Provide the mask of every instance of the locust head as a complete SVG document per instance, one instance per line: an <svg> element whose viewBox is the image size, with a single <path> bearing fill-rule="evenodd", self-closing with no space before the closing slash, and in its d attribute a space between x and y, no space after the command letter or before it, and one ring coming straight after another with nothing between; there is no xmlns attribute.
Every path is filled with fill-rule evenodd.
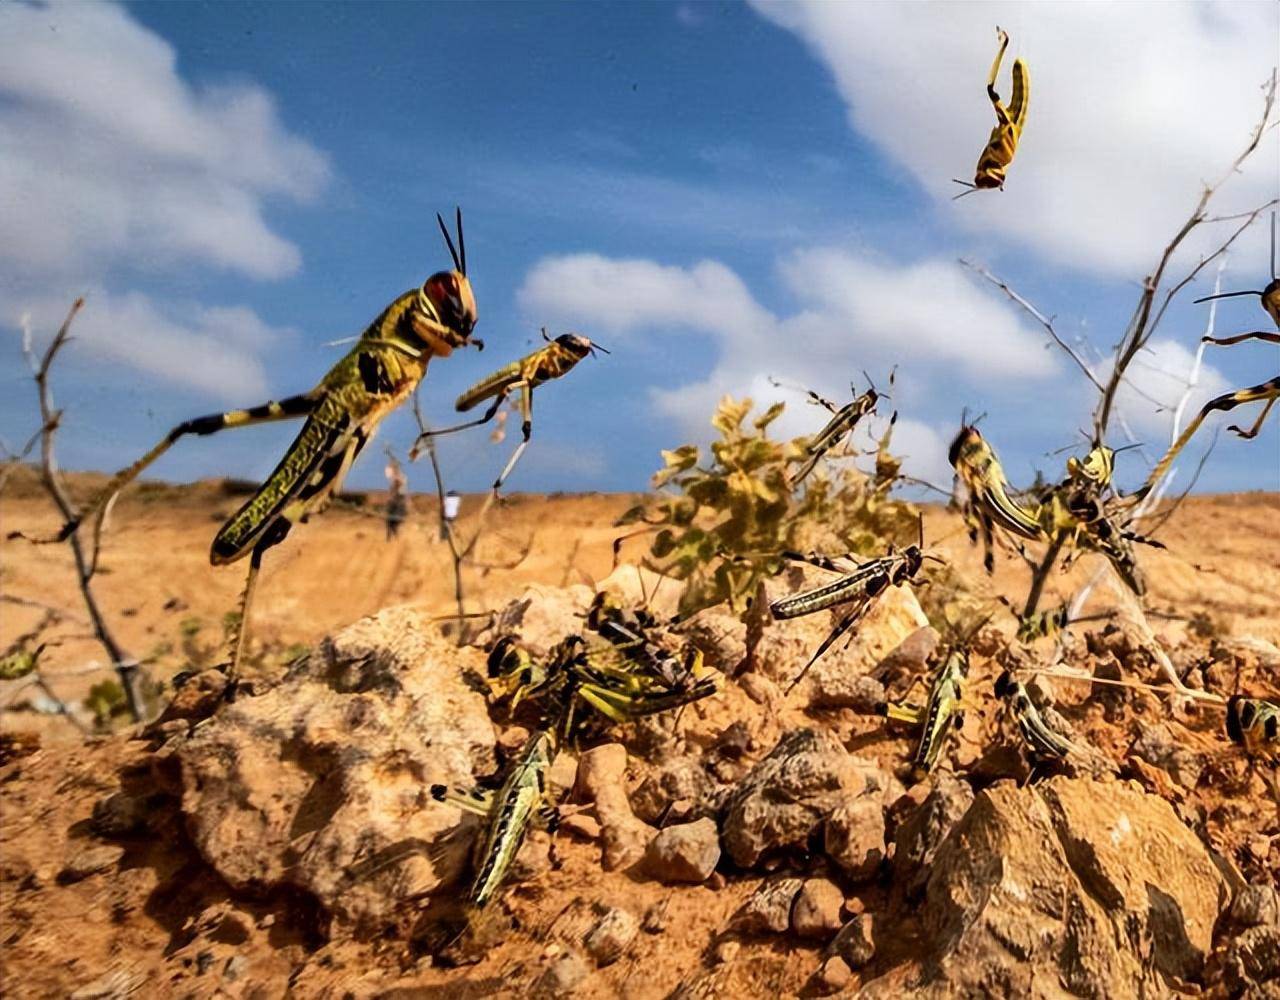
<svg viewBox="0 0 1280 1000"><path fill-rule="evenodd" d="M608 354L608 350L584 336L576 333L567 333L556 337L553 342L575 359L575 363L598 350ZM544 327L542 333L544 340L550 340Z"/></svg>
<svg viewBox="0 0 1280 1000"><path fill-rule="evenodd" d="M477 321L476 301L466 271L465 245L459 208L456 218L458 242L456 247L442 218L436 215L454 264L454 270L438 272L430 276L419 290L411 318L415 333L430 346L434 354L447 357L454 348L475 345L482 349L483 342L471 337Z"/></svg>

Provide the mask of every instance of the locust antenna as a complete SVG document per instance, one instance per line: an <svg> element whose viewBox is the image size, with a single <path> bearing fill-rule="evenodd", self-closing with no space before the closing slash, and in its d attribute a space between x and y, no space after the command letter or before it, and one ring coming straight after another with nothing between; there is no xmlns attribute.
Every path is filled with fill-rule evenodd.
<svg viewBox="0 0 1280 1000"><path fill-rule="evenodd" d="M450 253L451 257L456 269L465 274L462 268L462 264L450 234L445 224L441 215L437 212L437 221Z"/></svg>
<svg viewBox="0 0 1280 1000"><path fill-rule="evenodd" d="M593 353L597 349L606 354L611 354L611 351L605 348L600 344L596 342L592 341L590 350L591 349Z"/></svg>
<svg viewBox="0 0 1280 1000"><path fill-rule="evenodd" d="M455 206L456 220L460 261L460 267L461 273L465 276L467 272L466 265L466 261L465 244L461 211L460 206Z"/></svg>
<svg viewBox="0 0 1280 1000"><path fill-rule="evenodd" d="M1200 298L1193 300L1193 304L1196 304L1208 301L1248 295L1260 295L1263 293L1258 290L1245 290L1228 293L1221 293Z"/></svg>
<svg viewBox="0 0 1280 1000"><path fill-rule="evenodd" d="M961 180L953 178L953 182L966 186L968 189L955 196L953 196L951 200L958 200L978 190L977 186Z"/></svg>
<svg viewBox="0 0 1280 1000"><path fill-rule="evenodd" d="M1270 265L1271 275L1274 280L1280 277L1276 269L1276 225L1277 213L1273 210L1271 214L1270 247Z"/></svg>

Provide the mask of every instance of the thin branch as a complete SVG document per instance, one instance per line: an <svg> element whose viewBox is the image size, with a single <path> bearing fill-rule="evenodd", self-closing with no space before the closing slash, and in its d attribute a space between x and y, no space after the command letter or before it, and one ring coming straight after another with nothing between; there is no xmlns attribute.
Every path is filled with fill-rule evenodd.
<svg viewBox="0 0 1280 1000"><path fill-rule="evenodd" d="M958 262L964 267L972 270L997 287L1008 297L1041 324L1055 343L1071 358L1089 380L1099 391L1103 391L1103 386L1094 373L1091 367L1057 332L1052 321L1026 299L1010 287L1008 283L997 277L988 270L961 257Z"/></svg>
<svg viewBox="0 0 1280 1000"><path fill-rule="evenodd" d="M421 435L420 440L425 440L428 454L436 486L440 534L448 544L453 564L454 592L457 614L458 644L462 645L464 640L465 604L462 569L466 553L458 548L452 522L445 514L446 495L436 449L434 437L428 434L428 429L421 411L419 393L414 391L413 412Z"/></svg>
<svg viewBox="0 0 1280 1000"><path fill-rule="evenodd" d="M38 363L32 346L29 327L24 326L23 351L32 370L37 389L41 416L41 463L43 483L67 523L76 519L76 511L61 480L54 450L55 436L62 412L55 409L49 382L50 369L59 351L66 342L72 321L85 303L80 297L73 304L65 320ZM91 556L87 555L77 532L69 537L76 568L78 584L86 606L95 636L104 649L118 673L132 719L136 722L144 718L141 703L136 690L137 660L126 653L115 639L100 609L92 587L93 570L97 559L97 545Z"/></svg>
<svg viewBox="0 0 1280 1000"><path fill-rule="evenodd" d="M1205 209L1219 188L1236 173L1244 162L1256 149L1269 125L1275 102L1277 78L1274 69L1265 86L1263 111L1247 145L1219 180L1205 187L1193 211L1161 253L1156 267L1143 283L1143 289L1133 315L1116 350L1115 361L1095 414L1094 439L1103 441L1119 384L1124 377L1130 363L1151 337L1173 298L1211 261L1223 253L1260 213L1276 203L1274 199L1262 206L1244 214L1241 226L1211 254L1204 258L1181 280L1169 290L1153 319L1155 300L1164 279L1165 272L1176 250L1193 230L1208 220Z"/></svg>

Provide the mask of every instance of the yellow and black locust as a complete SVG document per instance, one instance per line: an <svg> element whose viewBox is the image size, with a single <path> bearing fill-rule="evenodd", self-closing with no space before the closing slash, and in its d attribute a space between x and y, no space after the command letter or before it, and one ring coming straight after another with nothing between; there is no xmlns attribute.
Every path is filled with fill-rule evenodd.
<svg viewBox="0 0 1280 1000"><path fill-rule="evenodd" d="M400 294L368 325L354 347L308 392L258 406L204 416L180 423L139 460L117 474L77 517L62 527L57 539L65 539L92 517L100 530L101 517L111 499L185 435L207 436L223 430L288 419L306 418L302 429L269 477L217 533L210 548L210 563L220 565L251 557L229 671L228 695L234 696L257 575L264 551L283 541L295 524L324 509L382 420L410 396L422 380L432 357L448 357L455 348L482 344L472 336L477 320L476 303L467 272L460 210L457 215L457 247L440 217L436 216L455 267L432 274L421 287Z"/></svg>

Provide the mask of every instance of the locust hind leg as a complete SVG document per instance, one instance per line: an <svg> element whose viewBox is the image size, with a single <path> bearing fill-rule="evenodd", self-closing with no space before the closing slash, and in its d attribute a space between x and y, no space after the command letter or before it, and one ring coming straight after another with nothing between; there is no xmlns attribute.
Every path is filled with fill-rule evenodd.
<svg viewBox="0 0 1280 1000"><path fill-rule="evenodd" d="M302 394L279 401L272 401L250 409L234 410L195 418L177 425L156 445L133 464L117 473L77 516L63 526L54 541L66 540L89 517L94 516L100 522L110 500L159 458L182 437L191 434L206 436L222 430L299 417L309 414L317 404L318 398L310 394Z"/></svg>
<svg viewBox="0 0 1280 1000"><path fill-rule="evenodd" d="M227 702L235 700L244 652L247 642L250 612L264 552L284 540L292 527L292 521L280 516L267 530L251 551L248 573L241 603L239 620L233 642L231 661L227 671L227 679L224 691Z"/></svg>
<svg viewBox="0 0 1280 1000"><path fill-rule="evenodd" d="M511 385L511 389L519 388L521 393L522 431L522 440L502 471L493 484L489 495L482 506L477 519L476 531L472 541L473 545L483 527L484 521L490 509L499 496L499 490L511 473L527 447L531 437L532 423L532 384L526 380Z"/></svg>
<svg viewBox="0 0 1280 1000"><path fill-rule="evenodd" d="M1251 439L1257 436L1264 421L1280 396L1280 379L1277 379L1272 391L1274 394L1270 396L1258 417L1248 431L1235 424L1229 425L1228 429L1234 432L1243 439Z"/></svg>
<svg viewBox="0 0 1280 1000"><path fill-rule="evenodd" d="M859 602L852 611L843 617L819 646L810 659L785 690L784 695L789 694L804 677L813 665L842 635L855 625L865 612L867 606L865 602Z"/></svg>
<svg viewBox="0 0 1280 1000"><path fill-rule="evenodd" d="M448 427L421 432L409 451L409 461L415 461L420 454L429 439L457 432L463 430L482 425L492 420L507 398L507 391L499 393L490 407L480 418Z"/></svg>

